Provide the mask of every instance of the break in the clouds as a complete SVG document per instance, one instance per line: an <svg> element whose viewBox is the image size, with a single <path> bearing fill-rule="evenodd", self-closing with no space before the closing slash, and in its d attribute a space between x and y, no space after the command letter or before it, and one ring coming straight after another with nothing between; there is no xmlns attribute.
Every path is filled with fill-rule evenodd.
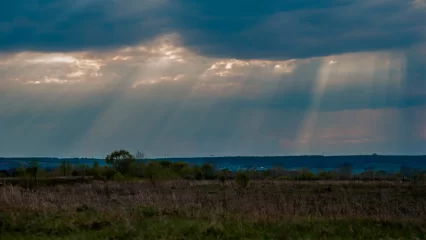
<svg viewBox="0 0 426 240"><path fill-rule="evenodd" d="M216 0L195 1L191 0L174 1L168 0L130 0L126 1L112 0L62 0L14 1L9 0L1 4L0 13L0 50L6 52L27 50L46 51L72 51L119 48L149 41L164 34L179 34L185 46L204 55L229 58L250 59L289 59L331 55L343 53L398 49L403 49L425 41L426 6L424 0L294 0L261 2L256 0L236 0L232 1Z"/></svg>
<svg viewBox="0 0 426 240"><path fill-rule="evenodd" d="M249 1L122 1L111 0L59 1L42 0L37 2L8 1L0 7L0 134L0 156L103 156L113 149L120 148L143 151L149 156L253 155L387 153L421 153L426 143L426 45L425 41L426 5L423 0L323 1L294 0L268 3Z"/></svg>

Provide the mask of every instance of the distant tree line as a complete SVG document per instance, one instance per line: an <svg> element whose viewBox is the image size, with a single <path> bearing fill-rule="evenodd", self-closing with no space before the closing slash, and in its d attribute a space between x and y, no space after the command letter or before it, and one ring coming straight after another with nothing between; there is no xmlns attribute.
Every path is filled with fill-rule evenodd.
<svg viewBox="0 0 426 240"><path fill-rule="evenodd" d="M175 180L179 179L194 180L212 180L216 179L222 182L229 180L234 179L242 186L247 186L250 179L283 180L398 180L423 181L426 179L426 175L424 171L416 170L403 166L399 173L389 173L385 171L376 171L372 169L366 169L363 173L353 174L352 164L346 163L335 169L331 170L318 169L315 173L308 169L289 170L282 167L275 167L264 170L258 170L254 168L250 168L238 171L232 171L228 169L218 169L209 163L195 164L191 165L181 161L173 162L166 160L148 160L145 155L139 152L135 156L125 150L116 150L106 156L105 161L106 165L102 166L96 161L93 165L81 164L74 164L64 161L57 167L49 170L41 169L36 161L31 162L27 168L23 166L14 171L14 177L27 178L36 180L42 178L48 177L89 176L101 180L121 180L146 179L150 181L154 184L158 180Z"/></svg>

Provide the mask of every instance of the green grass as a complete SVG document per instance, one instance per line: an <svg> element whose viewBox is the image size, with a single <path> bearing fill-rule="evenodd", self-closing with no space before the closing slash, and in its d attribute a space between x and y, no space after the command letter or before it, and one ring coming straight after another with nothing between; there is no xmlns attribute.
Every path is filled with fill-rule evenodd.
<svg viewBox="0 0 426 240"><path fill-rule="evenodd" d="M192 219L177 215L173 216L164 215L152 208L138 208L123 210L112 210L100 212L85 207L70 211L57 212L13 211L0 212L1 240L18 239L153 239L278 239L370 239L374 240L383 239L425 239L426 227L424 223L413 221L397 221L362 219L314 219L302 218L290 220L268 221L249 221L228 217L212 219Z"/></svg>

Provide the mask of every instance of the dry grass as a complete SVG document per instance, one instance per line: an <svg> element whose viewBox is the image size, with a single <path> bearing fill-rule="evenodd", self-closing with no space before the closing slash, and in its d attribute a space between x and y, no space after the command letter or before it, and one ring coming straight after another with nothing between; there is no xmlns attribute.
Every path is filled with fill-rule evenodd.
<svg viewBox="0 0 426 240"><path fill-rule="evenodd" d="M35 190L27 189L16 186L4 186L0 188L0 209L8 210L19 209L51 211L65 211L83 206L101 211L140 208L155 209L156 214L163 215L177 214L181 216L192 218L207 218L211 219L228 215L240 218L258 220L291 219L301 217L322 218L367 218L384 220L389 219L413 219L422 220L426 214L426 187L422 185L415 185L397 182L364 182L336 181L332 182L262 181L252 181L248 188L240 188L231 180L222 185L216 181L183 181L168 181L158 182L156 189L148 182L143 181L131 182L102 182L82 183L71 185L61 185L40 187Z"/></svg>
<svg viewBox="0 0 426 240"><path fill-rule="evenodd" d="M0 186L0 231L2 240L17 239L167 239L175 240L184 239L365 239L373 240L382 239L426 239L426 209L425 186L396 182L383 182L319 181L315 182L279 181L252 181L247 188L240 188L231 180L222 185L217 181L158 181L155 188L150 182L141 181L133 182L99 182L52 185L30 189L9 185Z"/></svg>

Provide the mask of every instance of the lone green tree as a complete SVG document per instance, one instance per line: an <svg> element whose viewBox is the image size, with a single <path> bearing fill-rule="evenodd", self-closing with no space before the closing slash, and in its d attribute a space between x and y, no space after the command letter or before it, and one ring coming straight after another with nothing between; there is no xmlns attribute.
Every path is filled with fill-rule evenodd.
<svg viewBox="0 0 426 240"><path fill-rule="evenodd" d="M125 150L116 150L106 156L105 160L106 164L107 164L113 168L118 172L119 172L124 175L125 174L129 172L129 168L131 164L135 162L135 157L127 151Z"/></svg>

